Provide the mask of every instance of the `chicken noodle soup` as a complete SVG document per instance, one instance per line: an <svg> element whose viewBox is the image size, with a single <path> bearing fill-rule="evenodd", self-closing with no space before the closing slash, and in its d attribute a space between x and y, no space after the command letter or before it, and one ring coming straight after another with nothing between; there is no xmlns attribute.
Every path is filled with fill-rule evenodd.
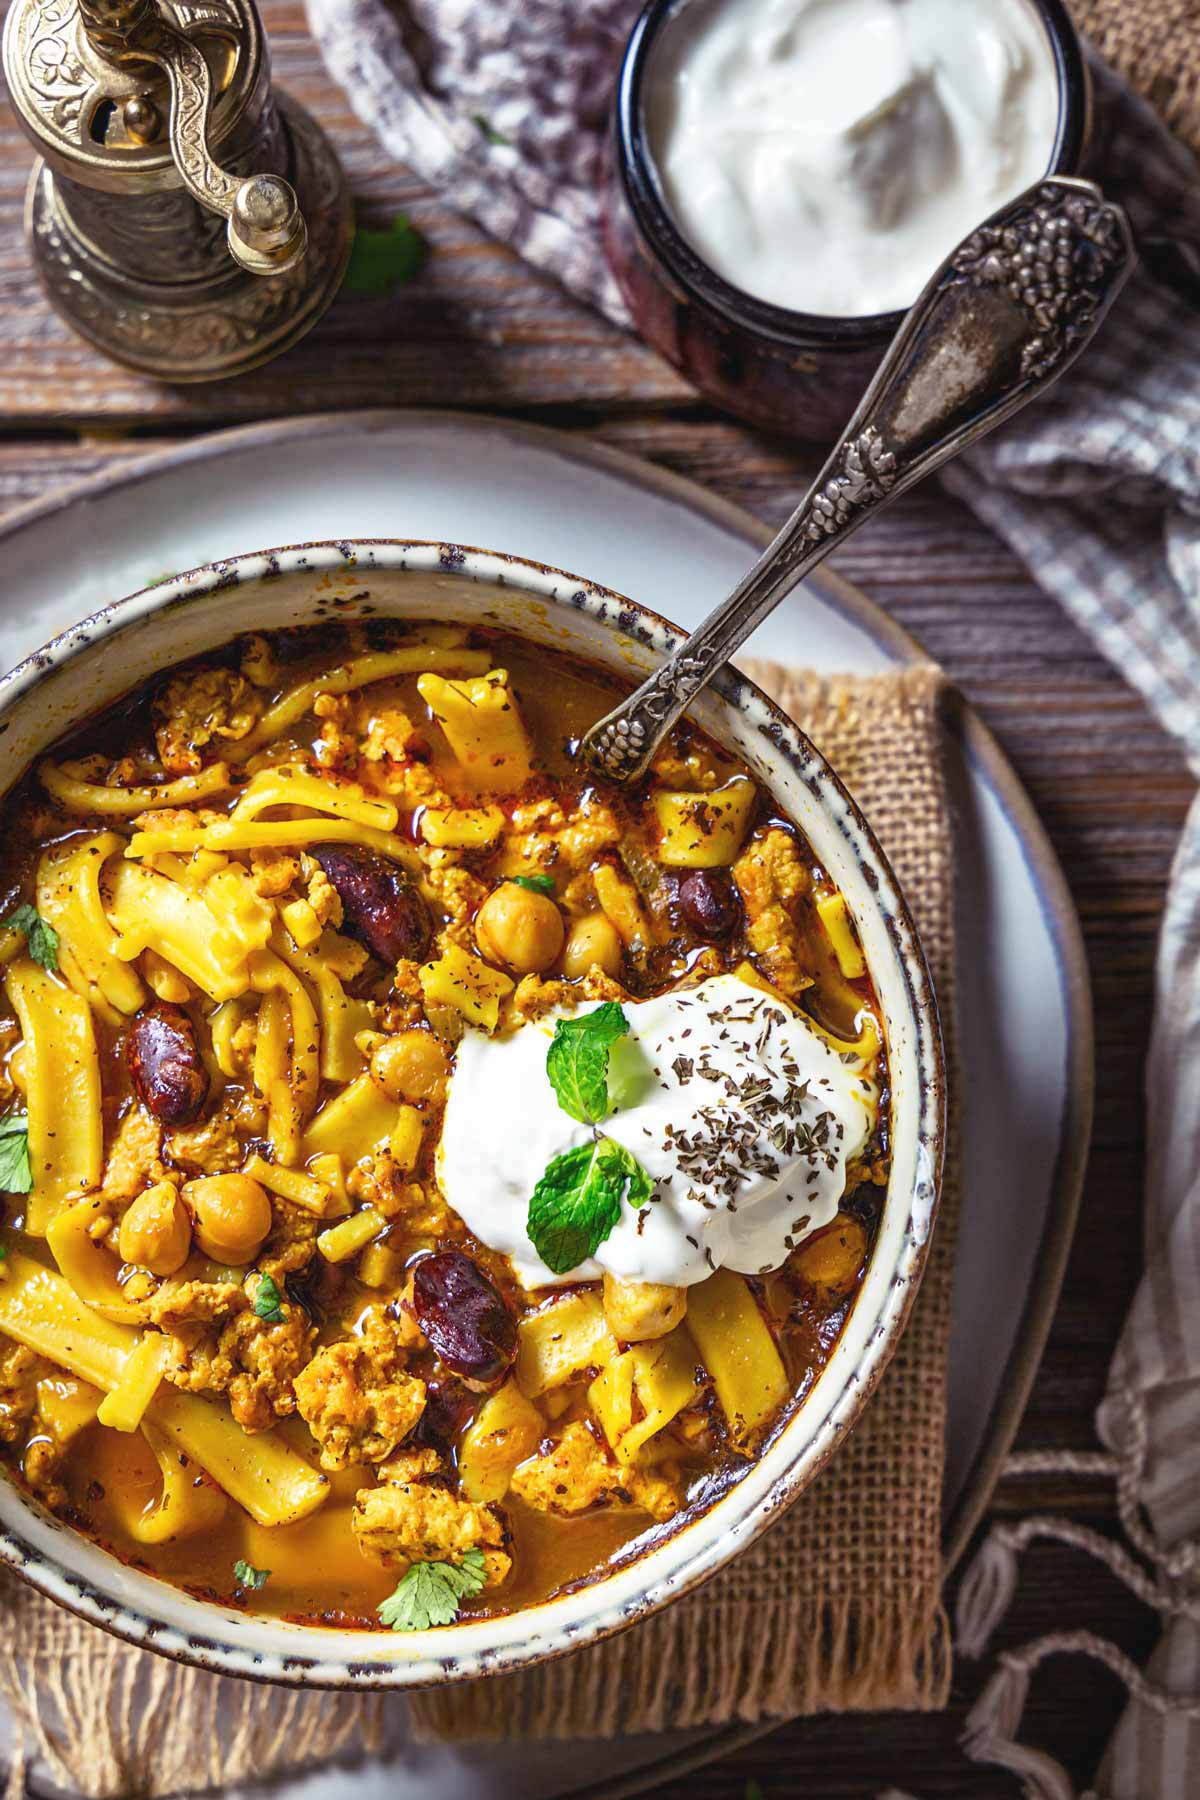
<svg viewBox="0 0 1200 1800"><path fill-rule="evenodd" d="M889 1090L880 1014L852 916L810 847L743 767L687 725L673 733L644 784L625 793L585 772L572 749L617 691L599 671L497 632L383 622L246 637L158 678L76 732L31 770L6 803L0 1093L0 1432L11 1473L73 1526L194 1593L301 1620L407 1631L532 1602L601 1571L735 1481L829 1359L869 1259L888 1172Z"/></svg>

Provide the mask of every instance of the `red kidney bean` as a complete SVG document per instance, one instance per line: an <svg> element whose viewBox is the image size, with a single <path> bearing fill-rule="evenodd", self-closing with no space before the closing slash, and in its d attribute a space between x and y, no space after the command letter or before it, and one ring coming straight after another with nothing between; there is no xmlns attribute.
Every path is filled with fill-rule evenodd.
<svg viewBox="0 0 1200 1800"><path fill-rule="evenodd" d="M209 1094L209 1076L198 1049L193 1023L181 1007L160 1001L141 1010L132 1021L126 1041L126 1058L135 1093L155 1118L163 1124L174 1127L190 1124L198 1117Z"/></svg>
<svg viewBox="0 0 1200 1800"><path fill-rule="evenodd" d="M425 1406L417 1423L414 1427L409 1441L430 1447L445 1455L451 1452L480 1401L478 1396L455 1377L433 1377L426 1384Z"/></svg>
<svg viewBox="0 0 1200 1800"><path fill-rule="evenodd" d="M417 1262L413 1270L412 1311L436 1355L445 1366L469 1382L489 1385L501 1378L515 1358L517 1341L516 1320L496 1286L472 1258L456 1249L431 1254Z"/></svg>
<svg viewBox="0 0 1200 1800"><path fill-rule="evenodd" d="M405 870L390 859L361 845L317 844L310 851L339 895L343 910L343 929L386 963L425 959L432 942L432 923L423 897Z"/></svg>
<svg viewBox="0 0 1200 1800"><path fill-rule="evenodd" d="M741 903L733 879L725 869L697 869L690 872L680 883L678 895L681 914L685 923L695 935L707 941L721 941L733 935L741 916Z"/></svg>

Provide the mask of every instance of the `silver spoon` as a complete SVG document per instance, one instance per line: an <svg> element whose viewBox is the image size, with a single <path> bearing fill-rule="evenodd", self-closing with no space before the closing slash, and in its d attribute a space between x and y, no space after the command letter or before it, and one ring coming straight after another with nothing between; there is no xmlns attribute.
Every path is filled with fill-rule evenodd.
<svg viewBox="0 0 1200 1800"><path fill-rule="evenodd" d="M584 734L579 750L592 767L613 781L633 782L644 773L663 738L696 695L797 583L885 505L1044 392L1086 347L1136 263L1128 218L1089 181L1053 176L995 213L966 239L938 270L906 317L852 420L799 507L728 597L635 692Z"/></svg>

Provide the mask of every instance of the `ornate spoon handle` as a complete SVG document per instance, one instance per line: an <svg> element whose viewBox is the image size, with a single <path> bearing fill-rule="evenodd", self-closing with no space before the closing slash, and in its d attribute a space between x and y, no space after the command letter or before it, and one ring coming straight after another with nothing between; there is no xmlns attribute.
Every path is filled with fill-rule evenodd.
<svg viewBox="0 0 1200 1800"><path fill-rule="evenodd" d="M581 753L599 772L616 781L630 782L643 775L659 743L698 692L795 585L881 507L1015 413L1056 379L1088 343L1136 262L1128 219L1088 181L1057 177L1047 179L998 212L966 239L936 273L907 316L850 424L801 504L730 595L644 684L584 735Z"/></svg>

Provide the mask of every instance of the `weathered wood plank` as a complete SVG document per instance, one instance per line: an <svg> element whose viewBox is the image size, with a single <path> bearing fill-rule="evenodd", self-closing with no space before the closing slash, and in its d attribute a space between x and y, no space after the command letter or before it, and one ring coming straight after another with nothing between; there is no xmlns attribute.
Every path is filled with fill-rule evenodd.
<svg viewBox="0 0 1200 1800"><path fill-rule="evenodd" d="M425 184L393 164L358 120L325 72L298 5L269 0L261 9L269 29L276 80L320 118L338 146L365 224L377 226L403 209L425 235L433 252L419 277L392 295L378 299L343 293L311 338L268 368L230 384L174 390L115 367L76 338L45 303L30 264L21 229L24 188L32 154L6 107L0 120L0 420L42 422L49 418L130 422L154 418L189 425L375 404L520 405L568 401L647 404L685 399L690 391L651 351L611 328L434 197Z"/></svg>

